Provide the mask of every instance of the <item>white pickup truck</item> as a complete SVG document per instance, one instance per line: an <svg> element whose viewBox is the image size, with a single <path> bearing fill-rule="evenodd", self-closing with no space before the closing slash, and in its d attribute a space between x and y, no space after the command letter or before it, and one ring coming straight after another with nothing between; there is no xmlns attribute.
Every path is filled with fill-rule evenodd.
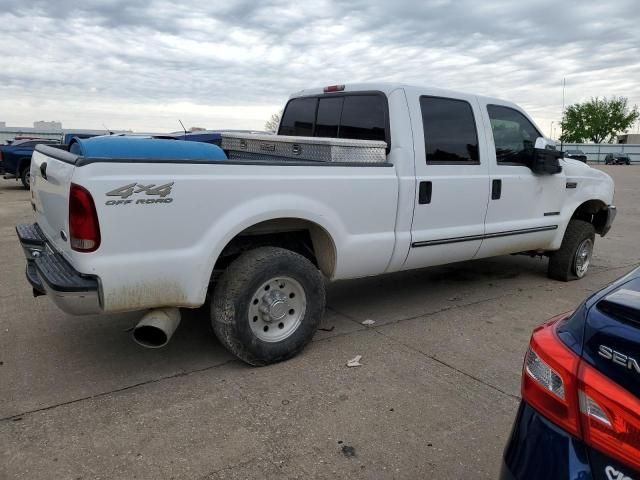
<svg viewBox="0 0 640 480"><path fill-rule="evenodd" d="M27 257L27 277L36 294L47 294L65 313L80 314L148 310L133 334L147 347L166 344L180 319L178 307L195 308L210 303L213 329L226 348L249 364L262 365L292 357L308 343L320 323L325 305L325 280L349 279L506 254L521 253L549 256L549 277L565 281L583 276L590 264L595 234L606 235L615 216L613 179L579 161L561 158L522 109L502 100L431 88L375 83L302 90L288 100L278 132L308 143L354 138L354 160L359 148L383 147L382 161L320 161L304 160L295 144L290 157L269 156L276 147L267 143L260 146L266 155L231 155L215 146L166 140L96 138L66 147L37 146L31 165L31 197L36 223L16 227Z"/></svg>

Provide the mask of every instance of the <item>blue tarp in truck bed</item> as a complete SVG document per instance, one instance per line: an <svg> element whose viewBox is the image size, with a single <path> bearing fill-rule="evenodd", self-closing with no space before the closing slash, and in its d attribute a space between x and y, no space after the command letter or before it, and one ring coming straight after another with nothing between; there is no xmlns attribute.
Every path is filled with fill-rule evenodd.
<svg viewBox="0 0 640 480"><path fill-rule="evenodd" d="M161 159L208 160L223 160L227 159L223 150L217 146L207 143L129 136L102 136L86 139L74 138L70 144L70 152L88 158L103 158L126 159L142 158Z"/></svg>

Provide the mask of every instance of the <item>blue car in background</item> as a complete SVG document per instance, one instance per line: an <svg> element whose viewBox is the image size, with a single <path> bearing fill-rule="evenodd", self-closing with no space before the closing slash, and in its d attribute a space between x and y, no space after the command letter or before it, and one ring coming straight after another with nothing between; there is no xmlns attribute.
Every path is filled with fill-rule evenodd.
<svg viewBox="0 0 640 480"><path fill-rule="evenodd" d="M561 315L534 329L524 363L522 377L522 399L503 458L501 480L539 479L612 480L640 480L640 267L589 298L572 313Z"/></svg>
<svg viewBox="0 0 640 480"><path fill-rule="evenodd" d="M25 189L28 189L30 184L30 167L31 157L36 145L41 144L51 145L60 143L60 140L48 139L26 139L22 140L17 140L10 144L0 146L0 173L7 179L20 179Z"/></svg>

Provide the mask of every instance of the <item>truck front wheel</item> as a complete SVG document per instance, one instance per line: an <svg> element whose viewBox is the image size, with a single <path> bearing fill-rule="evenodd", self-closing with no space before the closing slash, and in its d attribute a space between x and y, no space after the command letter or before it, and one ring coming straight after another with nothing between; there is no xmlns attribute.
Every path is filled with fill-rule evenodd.
<svg viewBox="0 0 640 480"><path fill-rule="evenodd" d="M213 329L220 342L233 354L247 363L258 366L271 364L291 358L303 349L311 340L321 321L325 306L325 289L321 273L307 258L289 250L273 247L260 247L243 254L227 267L214 289L211 313Z"/></svg>
<svg viewBox="0 0 640 480"><path fill-rule="evenodd" d="M567 281L582 278L586 273L591 262L595 240L595 231L594 227L591 223L580 220L571 220L567 227L560 249L550 254L548 268L548 276L553 279Z"/></svg>

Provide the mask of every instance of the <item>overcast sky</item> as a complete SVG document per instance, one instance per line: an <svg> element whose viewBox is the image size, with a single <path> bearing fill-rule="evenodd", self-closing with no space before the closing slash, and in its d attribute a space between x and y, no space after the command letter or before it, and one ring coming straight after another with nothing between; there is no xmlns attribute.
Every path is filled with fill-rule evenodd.
<svg viewBox="0 0 640 480"><path fill-rule="evenodd" d="M31 126L34 120L60 120L64 127L126 129L141 131L178 131L178 118L188 126L215 128L261 128L272 113L280 109L291 92L307 87L363 81L394 81L447 88L504 98L522 105L548 134L551 121L561 119L562 77L567 78L566 99L568 104L595 96L628 96L632 104L640 104L640 5L637 0L590 1L404 0L369 0L297 2L238 0L215 1L53 0L38 1L0 0L0 120L11 126Z"/></svg>

